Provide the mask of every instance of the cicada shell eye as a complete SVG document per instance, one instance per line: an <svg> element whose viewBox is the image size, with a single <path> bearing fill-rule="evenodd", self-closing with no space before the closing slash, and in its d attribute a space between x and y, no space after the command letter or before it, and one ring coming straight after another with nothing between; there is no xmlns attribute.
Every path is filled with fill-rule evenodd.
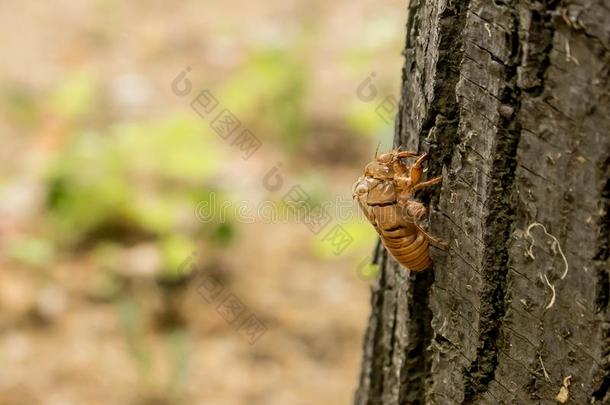
<svg viewBox="0 0 610 405"><path fill-rule="evenodd" d="M375 159L379 162L386 163L391 163L394 157L395 156L391 153L385 153L380 155Z"/></svg>

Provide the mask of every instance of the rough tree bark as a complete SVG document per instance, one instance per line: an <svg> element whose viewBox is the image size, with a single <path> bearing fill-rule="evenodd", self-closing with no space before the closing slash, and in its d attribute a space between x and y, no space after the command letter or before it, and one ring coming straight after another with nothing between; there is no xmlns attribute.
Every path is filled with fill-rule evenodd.
<svg viewBox="0 0 610 405"><path fill-rule="evenodd" d="M430 203L430 230L451 243L449 252L433 251L434 268L414 275L399 266L380 248L378 256L382 271L372 291L372 312L366 334L360 384L355 396L355 404L554 404L565 378L569 376L569 404L610 403L609 214L610 184L610 7L607 0L554 1L412 0L409 6L402 91L394 143L404 149L428 152L431 156L428 177L443 175L443 185L418 198Z"/></svg>

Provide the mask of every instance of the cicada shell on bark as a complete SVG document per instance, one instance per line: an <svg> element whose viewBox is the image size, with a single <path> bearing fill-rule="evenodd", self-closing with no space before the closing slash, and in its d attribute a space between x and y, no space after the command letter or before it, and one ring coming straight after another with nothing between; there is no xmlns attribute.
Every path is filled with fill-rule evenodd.
<svg viewBox="0 0 610 405"><path fill-rule="evenodd" d="M427 210L423 204L412 199L417 190L441 183L441 176L427 181L422 181L423 171L422 164L427 158L426 154L421 155L411 152L395 150L381 155L367 165L364 173L353 186L353 196L358 202L360 207L379 235L388 252L402 265L412 271L423 271L430 267L432 263L429 253L430 244L443 248L447 245L440 240L429 235L420 224L420 220L425 217ZM402 159L417 158L412 165L405 164Z"/></svg>

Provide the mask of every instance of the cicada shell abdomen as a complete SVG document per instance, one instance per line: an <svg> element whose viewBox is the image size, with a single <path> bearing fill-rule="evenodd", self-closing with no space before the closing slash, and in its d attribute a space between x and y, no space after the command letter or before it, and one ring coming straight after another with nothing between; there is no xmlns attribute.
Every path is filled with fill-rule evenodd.
<svg viewBox="0 0 610 405"><path fill-rule="evenodd" d="M390 254L402 265L412 271L422 271L428 268L432 263L429 253L429 243L427 237L416 228L413 222L409 222L409 218L405 215L402 209L396 203L388 206L374 206L373 211L377 220L377 229L383 243Z"/></svg>
<svg viewBox="0 0 610 405"><path fill-rule="evenodd" d="M408 234L403 227L398 229L389 231L382 231L381 236L383 244L391 255L402 265L412 271L416 272L426 270L432 263L429 253L429 243L425 235L418 231Z"/></svg>

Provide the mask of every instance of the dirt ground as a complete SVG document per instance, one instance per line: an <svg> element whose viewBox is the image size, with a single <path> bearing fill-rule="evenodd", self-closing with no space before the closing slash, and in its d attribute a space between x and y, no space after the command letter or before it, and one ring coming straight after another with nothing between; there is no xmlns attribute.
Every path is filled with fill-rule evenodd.
<svg viewBox="0 0 610 405"><path fill-rule="evenodd" d="M400 1L270 1L258 4L235 0L205 4L191 0L177 5L164 2L64 1L54 3L22 2L0 5L0 47L4 50L0 70L1 109L0 124L0 371L0 404L282 404L350 403L356 385L361 358L362 337L369 311L369 283L356 273L374 246L374 233L360 220L346 221L356 240L343 255L329 254L327 246L302 223L235 222L229 243L214 245L199 235L207 229L194 215L195 206L186 204L177 216L197 256L193 261L203 271L175 282L159 276L161 239L148 236L125 242L125 232L114 229L110 237L121 244L119 255L105 256L100 237L88 234L72 244L63 244L63 235L52 227L54 213L48 208L50 165L82 133L163 117L176 111L193 116L188 101L172 93L171 82L186 66L192 67L192 81L197 88L210 88L232 106L244 104L240 118L262 132L263 148L246 162L227 144L216 140L214 152L225 157L211 182L231 191L231 198L251 201L279 200L293 184L321 186L323 198L351 197L351 186L381 139L391 139L392 127L374 112L386 95L398 94L406 4ZM284 146L294 141L275 127L285 114L281 111L246 112L257 103L239 97L266 90L266 81L259 89L257 71L242 73L250 55L270 45L284 49L308 70L302 101L304 128L296 149ZM268 329L253 345L236 323L226 322L219 307L221 298L207 302L200 292L201 275L224 285L222 297L233 296ZM85 115L78 116L82 102L57 98L54 92L73 72L84 72L102 91ZM283 161L284 188L276 193L265 192L261 182L273 162ZM374 71L376 95L364 101L357 88ZM147 178L129 183L139 190L147 181L165 187L164 179ZM131 156L137 161L145 149L136 148Z"/></svg>

